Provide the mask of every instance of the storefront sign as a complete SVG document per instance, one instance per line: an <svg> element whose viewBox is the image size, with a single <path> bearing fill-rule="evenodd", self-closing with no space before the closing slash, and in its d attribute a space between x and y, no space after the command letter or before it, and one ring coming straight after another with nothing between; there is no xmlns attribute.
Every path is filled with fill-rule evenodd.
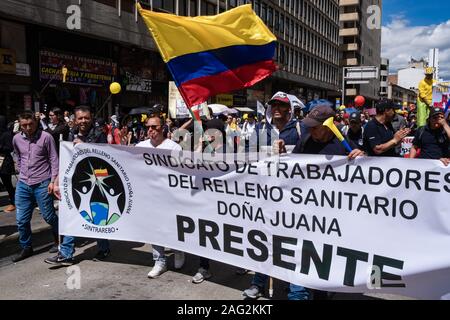
<svg viewBox="0 0 450 320"><path fill-rule="evenodd" d="M216 95L216 102L217 104L221 104L225 105L229 107L232 107L233 105L233 95L229 94L218 94L220 95Z"/></svg>
<svg viewBox="0 0 450 320"><path fill-rule="evenodd" d="M65 64L68 70L66 79L66 83L94 86L105 86L111 83L116 75L117 71L117 64L108 59L95 58L52 51L50 50L40 50L40 80L46 80L53 79L56 81L62 81L62 68Z"/></svg>
<svg viewBox="0 0 450 320"><path fill-rule="evenodd" d="M151 80L147 79L144 79L138 76L132 74L128 72L126 72L126 79L127 83L126 88L127 91L133 91L151 93Z"/></svg>
<svg viewBox="0 0 450 320"><path fill-rule="evenodd" d="M30 65L28 64L20 63L16 63L16 75L19 76L23 76L28 77L31 75L30 70Z"/></svg>
<svg viewBox="0 0 450 320"><path fill-rule="evenodd" d="M7 74L15 74L16 72L16 54L14 50L8 49L4 49L0 48L0 73Z"/></svg>

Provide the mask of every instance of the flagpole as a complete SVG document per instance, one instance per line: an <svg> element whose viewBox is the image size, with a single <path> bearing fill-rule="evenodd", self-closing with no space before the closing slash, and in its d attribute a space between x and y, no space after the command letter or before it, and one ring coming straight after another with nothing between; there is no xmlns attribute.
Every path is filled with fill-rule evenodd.
<svg viewBox="0 0 450 320"><path fill-rule="evenodd" d="M195 136L195 129L196 123L202 137L204 137L204 133L201 121L201 119L197 119L194 114L190 107L187 108L190 114L193 119L194 123L194 138ZM212 148L208 140L206 140L206 146L205 151L211 149L213 149ZM182 96L183 100L185 99ZM195 144L195 141L194 142Z"/></svg>

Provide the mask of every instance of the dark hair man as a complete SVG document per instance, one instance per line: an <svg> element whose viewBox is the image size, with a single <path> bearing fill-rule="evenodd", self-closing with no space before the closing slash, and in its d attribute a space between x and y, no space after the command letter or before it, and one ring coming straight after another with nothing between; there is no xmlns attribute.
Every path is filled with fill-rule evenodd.
<svg viewBox="0 0 450 320"><path fill-rule="evenodd" d="M73 141L74 144L83 143L107 143L107 138L105 133L94 129L92 115L88 106L79 106L74 110L75 118L75 126L69 135L69 141ZM69 260L73 261L73 255L74 251L68 251L60 250L56 256L46 259L44 262L55 265L64 265L65 261ZM109 241L105 239L98 239L97 241L98 251L94 258L94 261L103 260L107 258L110 254ZM70 240L73 246L75 238L73 237L65 236Z"/></svg>
<svg viewBox="0 0 450 320"><path fill-rule="evenodd" d="M397 156L395 148L410 132L410 128L403 128L394 133L394 130L391 123L394 117L396 105L390 100L382 100L376 104L376 109L377 115L366 125L364 133L364 139L365 149L368 153L369 156L389 156L393 157Z"/></svg>
<svg viewBox="0 0 450 320"><path fill-rule="evenodd" d="M27 112L20 115L19 118L21 133L14 136L13 141L14 150L16 151L19 170L19 180L16 187L15 201L17 209L16 216L19 234L19 242L22 248L21 254L13 258L14 263L27 258L33 254L30 223L35 205L37 203L44 220L51 225L56 245L58 242L58 217L55 212L52 194L55 181L57 179L59 166L55 142L52 136L48 133L38 129L38 121L33 113ZM71 243L69 237L64 237L60 247L67 252L73 251L73 243ZM70 264L70 260L65 261Z"/></svg>

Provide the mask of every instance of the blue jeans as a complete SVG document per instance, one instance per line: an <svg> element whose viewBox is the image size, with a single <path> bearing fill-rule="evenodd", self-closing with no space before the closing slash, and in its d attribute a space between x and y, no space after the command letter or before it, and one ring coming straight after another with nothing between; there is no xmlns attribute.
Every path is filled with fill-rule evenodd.
<svg viewBox="0 0 450 320"><path fill-rule="evenodd" d="M67 243L70 243L72 249L69 249L67 246L65 247L61 245L59 249L60 254L65 258L69 258L73 257L74 251L74 247L75 237L71 236L64 236L64 239L67 239ZM105 251L109 249L109 241L106 239L97 239L97 246L100 251Z"/></svg>
<svg viewBox="0 0 450 320"><path fill-rule="evenodd" d="M165 265L167 261L167 258L165 252L165 247L156 245L152 245L152 249L153 259L155 263L156 264Z"/></svg>
<svg viewBox="0 0 450 320"><path fill-rule="evenodd" d="M31 223L30 225L35 203L37 203L43 218L52 228L53 234L58 234L58 216L56 215L53 203L53 197L48 194L48 186L50 182L50 178L40 183L30 186L21 181L17 181L15 198L16 206L16 220L18 228L20 245L23 249L32 247L31 236L32 238ZM73 252L73 245L67 237L64 237L60 247L69 252Z"/></svg>
<svg viewBox="0 0 450 320"><path fill-rule="evenodd" d="M167 261L167 257L165 253L165 247L163 246L153 245L152 243L152 249L153 259L155 263L155 265L157 264L162 265L166 265ZM174 252L180 252L182 251L174 250Z"/></svg>
<svg viewBox="0 0 450 320"><path fill-rule="evenodd" d="M309 292L305 287L293 284L289 284L289 287L288 300L309 300L310 296ZM252 285L256 285L262 289L262 291L265 287L268 280L269 276L259 273L255 273L255 274L252 280Z"/></svg>

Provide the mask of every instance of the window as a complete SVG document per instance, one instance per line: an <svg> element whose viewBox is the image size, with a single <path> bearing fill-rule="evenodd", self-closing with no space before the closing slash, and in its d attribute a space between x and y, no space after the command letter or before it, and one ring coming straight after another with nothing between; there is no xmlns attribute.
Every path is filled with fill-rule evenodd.
<svg viewBox="0 0 450 320"><path fill-rule="evenodd" d="M207 15L207 2L206 0L202 0L201 3L201 15Z"/></svg>
<svg viewBox="0 0 450 320"><path fill-rule="evenodd" d="M279 12L277 11L275 11L275 31L279 31L280 22L279 21Z"/></svg>
<svg viewBox="0 0 450 320"><path fill-rule="evenodd" d="M160 0L153 0L153 8L163 8L162 2L164 1Z"/></svg>
<svg viewBox="0 0 450 320"><path fill-rule="evenodd" d="M180 0L179 3L179 15L186 16L188 15L187 8L188 10L188 4L187 6L188 1L184 0Z"/></svg>
<svg viewBox="0 0 450 320"><path fill-rule="evenodd" d="M261 13L261 19L265 22L267 22L267 6L264 2L261 7L262 8Z"/></svg>
<svg viewBox="0 0 450 320"><path fill-rule="evenodd" d="M273 8L271 7L269 7L268 12L268 18L267 20L269 27L273 28L274 24L273 19Z"/></svg>
<svg viewBox="0 0 450 320"><path fill-rule="evenodd" d="M253 8L255 12L259 17L260 13L260 2L258 1L254 1L254 2Z"/></svg>
<svg viewBox="0 0 450 320"><path fill-rule="evenodd" d="M190 0L190 7L189 12L190 16L197 16L197 1L195 0Z"/></svg>
<svg viewBox="0 0 450 320"><path fill-rule="evenodd" d="M215 15L217 13L216 10L217 9L216 5L215 5L211 3L207 3L207 14L210 15Z"/></svg>
<svg viewBox="0 0 450 320"><path fill-rule="evenodd" d="M284 15L282 14L280 14L280 33L284 34Z"/></svg>
<svg viewBox="0 0 450 320"><path fill-rule="evenodd" d="M175 12L175 0L166 0L162 1L163 3L163 7L162 7L163 9L173 13Z"/></svg>
<svg viewBox="0 0 450 320"><path fill-rule="evenodd" d="M294 38L295 33L295 29L294 20L291 20L290 27L290 37L292 41Z"/></svg>
<svg viewBox="0 0 450 320"><path fill-rule="evenodd" d="M289 40L290 34L290 19L288 18L286 18L286 36Z"/></svg>

